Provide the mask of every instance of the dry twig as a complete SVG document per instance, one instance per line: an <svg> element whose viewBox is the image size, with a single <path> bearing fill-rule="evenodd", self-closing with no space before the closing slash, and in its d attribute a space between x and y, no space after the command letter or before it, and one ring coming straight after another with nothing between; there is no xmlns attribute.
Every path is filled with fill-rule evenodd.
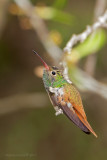
<svg viewBox="0 0 107 160"><path fill-rule="evenodd" d="M66 52L70 54L71 54L71 49L72 51L73 46L79 42L81 42L81 43L85 41L88 36L95 31L100 28L105 27L107 28L107 9L104 14L102 15L104 16L99 17L97 21L91 26L87 26L86 30L80 34L77 35L73 35L71 38L68 42L65 48L64 47L64 52Z"/></svg>

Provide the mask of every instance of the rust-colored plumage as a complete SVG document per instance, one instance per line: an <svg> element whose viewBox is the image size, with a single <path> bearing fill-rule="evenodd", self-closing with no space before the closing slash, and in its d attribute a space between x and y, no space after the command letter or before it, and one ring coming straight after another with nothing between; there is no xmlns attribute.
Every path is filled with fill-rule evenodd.
<svg viewBox="0 0 107 160"><path fill-rule="evenodd" d="M95 133L90 125L87 120L87 119L83 106L81 98L79 93L76 89L72 84L66 84L66 86L64 88L64 93L63 98L65 102L69 103L73 104L72 105L70 109L72 110L72 106L76 115L77 113L77 115L84 125L88 128L91 133L92 133L97 137L96 133Z"/></svg>

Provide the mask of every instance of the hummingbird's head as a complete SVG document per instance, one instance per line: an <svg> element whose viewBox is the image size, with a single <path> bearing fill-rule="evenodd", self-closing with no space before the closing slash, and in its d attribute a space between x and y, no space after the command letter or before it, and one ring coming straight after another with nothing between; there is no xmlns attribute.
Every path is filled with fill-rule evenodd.
<svg viewBox="0 0 107 160"><path fill-rule="evenodd" d="M58 88L62 86L66 83L66 81L63 76L62 71L58 69L58 68L54 66L52 67L48 66L44 60L34 51L33 51L39 58L43 64L44 65L43 76L43 81L46 89L48 89L50 86L54 88Z"/></svg>
<svg viewBox="0 0 107 160"><path fill-rule="evenodd" d="M49 70L48 70L45 68L43 72L43 79L45 86L50 87L50 86L54 88L57 88L62 86L62 82L65 82L62 72L62 71L57 68L58 67L52 66L54 67L49 67Z"/></svg>

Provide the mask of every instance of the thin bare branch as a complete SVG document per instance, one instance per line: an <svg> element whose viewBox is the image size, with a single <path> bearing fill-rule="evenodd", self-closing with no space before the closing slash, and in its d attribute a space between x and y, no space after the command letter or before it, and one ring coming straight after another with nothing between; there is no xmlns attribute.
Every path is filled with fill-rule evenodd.
<svg viewBox="0 0 107 160"><path fill-rule="evenodd" d="M70 54L71 54L71 49L72 51L73 46L79 42L81 42L81 43L86 40L86 39L89 35L95 31L100 28L105 27L107 28L107 9L104 14L102 15L104 16L99 17L97 21L91 26L87 26L86 30L80 34L76 35L73 35L69 41L68 42L65 48L64 47L64 52L66 52Z"/></svg>

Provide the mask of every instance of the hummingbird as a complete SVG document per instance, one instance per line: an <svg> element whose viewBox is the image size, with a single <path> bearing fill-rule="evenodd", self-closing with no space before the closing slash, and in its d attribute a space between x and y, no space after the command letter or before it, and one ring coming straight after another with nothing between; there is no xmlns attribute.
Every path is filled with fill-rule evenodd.
<svg viewBox="0 0 107 160"><path fill-rule="evenodd" d="M81 97L78 91L72 83L71 81L66 79L63 74L63 71L59 69L55 66L52 67L47 65L47 63L42 59L38 53L33 50L33 51L39 58L43 64L44 65L43 74L43 80L44 86L47 92L51 102L55 110L55 114L56 116L64 113L70 120L84 132L87 134L88 134L92 133L96 138L97 136L96 134L88 122L87 119L83 106L82 102Z"/></svg>

